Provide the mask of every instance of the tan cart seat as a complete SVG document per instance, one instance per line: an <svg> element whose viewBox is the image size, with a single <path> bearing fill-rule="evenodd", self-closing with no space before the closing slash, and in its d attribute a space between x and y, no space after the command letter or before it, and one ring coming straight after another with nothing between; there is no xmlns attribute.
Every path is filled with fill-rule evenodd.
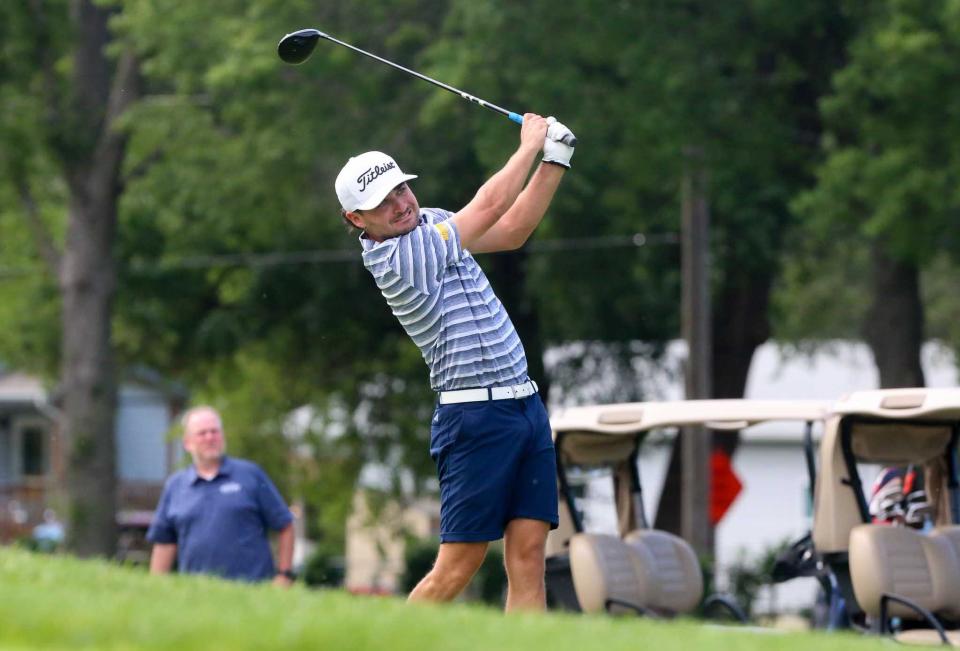
<svg viewBox="0 0 960 651"><path fill-rule="evenodd" d="M629 533L625 541L611 535L582 533L576 534L570 540L570 566L575 591L582 610L586 612L615 612L630 611L670 616L692 612L698 605L703 595L702 575L697 558L689 544L681 538L667 532L656 530L639 530Z"/></svg>
<svg viewBox="0 0 960 651"><path fill-rule="evenodd" d="M699 603L703 594L703 581L700 566L693 548L683 539L665 531L646 529L631 531L625 538L625 542L633 548L646 573L652 577L650 592L647 605L657 610L675 613L686 613L692 611Z"/></svg>
<svg viewBox="0 0 960 651"><path fill-rule="evenodd" d="M650 578L641 566L633 549L617 537L603 534L577 533L570 540L570 569L577 598L583 611L588 613L605 612L619 612L631 610L642 613L651 591Z"/></svg>
<svg viewBox="0 0 960 651"><path fill-rule="evenodd" d="M887 525L865 524L851 529L849 545L850 574L856 599L867 615L878 621L881 617L881 599L886 594L910 600L936 616L954 620L960 617L960 555L956 544L960 539L960 532L957 527L947 527L927 535L913 529ZM933 628L908 630L897 635L898 640L915 643L940 643L939 635ZM887 614L907 620L924 622L922 615L901 603L890 602ZM960 644L958 632L950 631L948 635L953 645Z"/></svg>

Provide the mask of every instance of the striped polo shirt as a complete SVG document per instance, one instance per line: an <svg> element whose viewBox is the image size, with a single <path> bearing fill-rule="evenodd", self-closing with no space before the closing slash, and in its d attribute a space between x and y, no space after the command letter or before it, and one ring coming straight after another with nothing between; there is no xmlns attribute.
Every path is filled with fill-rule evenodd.
<svg viewBox="0 0 960 651"><path fill-rule="evenodd" d="M522 344L506 311L494 293L485 275L470 253L460 247L459 235L448 211L425 207L421 212L419 225L407 234L378 243L361 235L363 261L395 316L420 350L430 370L431 387L436 391L519 384L527 380L527 364Z"/></svg>

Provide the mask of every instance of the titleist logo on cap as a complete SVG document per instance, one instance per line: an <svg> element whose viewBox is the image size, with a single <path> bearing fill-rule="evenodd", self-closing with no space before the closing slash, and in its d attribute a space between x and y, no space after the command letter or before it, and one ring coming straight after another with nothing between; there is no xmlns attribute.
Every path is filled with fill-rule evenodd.
<svg viewBox="0 0 960 651"><path fill-rule="evenodd" d="M357 178L357 183L360 184L360 192L363 192L366 188L368 184L372 182L380 176L390 170L396 168L396 165L392 160L382 165L374 165L373 167L366 170Z"/></svg>
<svg viewBox="0 0 960 651"><path fill-rule="evenodd" d="M351 157L341 170L336 179L335 188L342 207L345 211L370 210L377 207L393 188L406 181L416 178L416 175L405 174L391 156L379 151L369 151L354 157Z"/></svg>

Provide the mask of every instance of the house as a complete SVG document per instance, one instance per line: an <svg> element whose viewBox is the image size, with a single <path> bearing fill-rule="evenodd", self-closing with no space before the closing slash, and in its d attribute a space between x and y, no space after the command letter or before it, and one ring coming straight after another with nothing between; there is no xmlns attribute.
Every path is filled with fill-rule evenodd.
<svg viewBox="0 0 960 651"><path fill-rule="evenodd" d="M389 501L375 515L368 504L367 491L361 489L354 494L353 510L346 523L345 576L345 588L352 592L360 594L396 594L400 589L400 580L404 572L406 544L407 538L424 539L439 539L439 502L429 498L415 499L403 509L396 501Z"/></svg>
<svg viewBox="0 0 960 651"><path fill-rule="evenodd" d="M0 377L0 543L29 534L33 527L41 521L47 495L52 489L52 478L58 469L53 460L62 458L62 452L58 446L58 439L53 435L52 426L55 410L49 405L46 393L37 378L11 372Z"/></svg>
<svg viewBox="0 0 960 651"><path fill-rule="evenodd" d="M31 535L34 527L43 522L45 510L56 509L55 490L65 471L65 452L58 430L58 411L48 390L38 378L21 373L0 371L0 544ZM168 434L176 416L183 408L187 393L179 386L165 381L154 373L141 368L131 372L119 389L115 428L119 512L117 524L142 528L156 504L166 478L179 462L182 452L178 441L171 440Z"/></svg>

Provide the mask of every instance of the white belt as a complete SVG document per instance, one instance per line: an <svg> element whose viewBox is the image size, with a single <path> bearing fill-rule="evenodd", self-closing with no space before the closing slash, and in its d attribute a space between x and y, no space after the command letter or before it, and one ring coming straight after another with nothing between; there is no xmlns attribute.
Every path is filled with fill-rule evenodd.
<svg viewBox="0 0 960 651"><path fill-rule="evenodd" d="M509 386L443 391L439 392L439 403L442 405L459 403L476 402L492 400L517 399L525 398L538 392L538 385L532 380L519 385Z"/></svg>

